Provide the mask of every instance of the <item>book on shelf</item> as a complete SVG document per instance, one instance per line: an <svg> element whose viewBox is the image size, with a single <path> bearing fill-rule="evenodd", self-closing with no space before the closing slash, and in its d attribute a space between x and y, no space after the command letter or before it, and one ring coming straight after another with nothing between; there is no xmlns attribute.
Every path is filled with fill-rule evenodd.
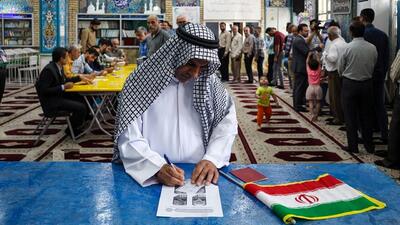
<svg viewBox="0 0 400 225"><path fill-rule="evenodd" d="M123 37L130 37L135 38L136 37L135 30L123 30L122 33L123 33Z"/></svg>
<svg viewBox="0 0 400 225"><path fill-rule="evenodd" d="M110 30L110 29L108 30L101 30L101 37L106 38L119 37L119 28L118 30L116 29Z"/></svg>

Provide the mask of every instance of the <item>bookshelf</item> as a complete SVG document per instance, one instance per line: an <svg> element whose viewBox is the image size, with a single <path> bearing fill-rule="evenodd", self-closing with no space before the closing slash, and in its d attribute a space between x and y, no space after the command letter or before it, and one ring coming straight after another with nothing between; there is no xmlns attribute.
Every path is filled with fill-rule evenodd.
<svg viewBox="0 0 400 225"><path fill-rule="evenodd" d="M101 23L99 29L96 34L97 41L101 38L118 38L120 41L121 47L136 47L140 44L136 38L135 31L139 26L143 26L147 28L147 19L148 15L144 14L84 14L78 14L77 17L78 30L77 33L77 40L79 41L80 34L82 30L90 26L90 22L96 17ZM164 20L164 14L159 14L161 15L157 15L160 20Z"/></svg>
<svg viewBox="0 0 400 225"><path fill-rule="evenodd" d="M32 14L0 14L1 33L0 38L0 46L7 47L21 47L32 46L33 42L33 29L32 31L33 23L33 18Z"/></svg>

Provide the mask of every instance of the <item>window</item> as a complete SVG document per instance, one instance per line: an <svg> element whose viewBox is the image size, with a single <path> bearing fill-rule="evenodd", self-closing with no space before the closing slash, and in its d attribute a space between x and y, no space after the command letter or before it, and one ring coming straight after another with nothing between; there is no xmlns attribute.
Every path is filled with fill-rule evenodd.
<svg viewBox="0 0 400 225"><path fill-rule="evenodd" d="M318 19L321 21L325 21L332 18L331 7L331 0L318 0Z"/></svg>

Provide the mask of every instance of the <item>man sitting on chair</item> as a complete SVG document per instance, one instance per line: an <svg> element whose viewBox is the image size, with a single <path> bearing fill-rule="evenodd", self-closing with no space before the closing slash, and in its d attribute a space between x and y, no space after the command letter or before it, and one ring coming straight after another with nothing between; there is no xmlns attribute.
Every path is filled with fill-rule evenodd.
<svg viewBox="0 0 400 225"><path fill-rule="evenodd" d="M76 76L71 78L67 78L64 76L63 67L67 62L67 49L59 47L54 49L52 56L52 61L43 68L35 85L39 96L41 100L43 110L49 112L54 112L63 111L72 113L70 120L75 135L77 135L81 132L83 124L88 112L81 96L70 93L66 93L65 90L72 88L75 82L84 81L88 82L84 76ZM68 128L65 132L69 132Z"/></svg>

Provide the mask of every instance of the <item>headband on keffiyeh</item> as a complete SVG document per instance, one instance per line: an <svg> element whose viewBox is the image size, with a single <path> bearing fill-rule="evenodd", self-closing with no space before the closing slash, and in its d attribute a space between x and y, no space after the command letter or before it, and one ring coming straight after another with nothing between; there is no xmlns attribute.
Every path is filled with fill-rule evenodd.
<svg viewBox="0 0 400 225"><path fill-rule="evenodd" d="M202 59L208 61L208 67L202 70L200 75L194 83L193 92L193 106L200 115L201 119L203 143L206 148L213 129L225 116L231 100L225 88L215 74L220 65L217 53L216 45L217 41L212 31L203 25L189 23L181 27L178 35L173 36L156 52L142 64L129 76L119 97L118 111L116 121L116 126L114 144L115 143L113 161L119 161L118 138L124 130L146 111L166 87L170 84L171 80L175 75L175 70L180 66L185 65L190 59Z"/></svg>

